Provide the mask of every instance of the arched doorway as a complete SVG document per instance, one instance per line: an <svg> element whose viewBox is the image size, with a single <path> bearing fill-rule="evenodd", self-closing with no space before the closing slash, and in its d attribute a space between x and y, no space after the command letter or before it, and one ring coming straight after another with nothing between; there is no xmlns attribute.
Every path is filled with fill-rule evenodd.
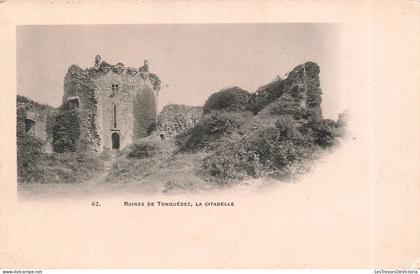
<svg viewBox="0 0 420 274"><path fill-rule="evenodd" d="M32 128L35 123L35 121L31 119L27 118L23 121L25 121L25 132L27 132Z"/></svg>
<svg viewBox="0 0 420 274"><path fill-rule="evenodd" d="M118 133L114 132L114 134L113 132L111 136L112 144L112 149L119 149L120 145L120 137Z"/></svg>

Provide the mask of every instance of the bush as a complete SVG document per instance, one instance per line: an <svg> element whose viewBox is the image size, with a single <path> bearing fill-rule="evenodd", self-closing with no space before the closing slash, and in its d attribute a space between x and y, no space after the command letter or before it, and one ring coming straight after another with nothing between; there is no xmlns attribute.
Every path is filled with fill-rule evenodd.
<svg viewBox="0 0 420 274"><path fill-rule="evenodd" d="M104 172L104 164L99 154L94 153L82 152L75 152L69 153L54 153L45 155L44 160L39 165L41 169L42 178L36 181L42 183L81 183L93 178Z"/></svg>
<svg viewBox="0 0 420 274"><path fill-rule="evenodd" d="M270 115L276 116L285 115L289 115L293 116L297 114L301 111L301 109L298 104L297 104L295 99L290 96L285 96L270 104L267 108L267 110Z"/></svg>
<svg viewBox="0 0 420 274"><path fill-rule="evenodd" d="M304 135L300 132L300 127L293 119L286 117L282 117L276 122L276 126L261 129L249 136L243 138L239 141L224 144L214 153L205 159L202 166L205 173L214 181L219 184L225 184L234 180L240 180L249 177L256 177L271 174L283 176L285 175L292 176L300 170L306 168L306 162L312 158L316 150L315 146L306 139Z"/></svg>
<svg viewBox="0 0 420 274"><path fill-rule="evenodd" d="M26 183L81 183L94 177L104 171L103 161L98 154L90 153L57 153L47 154L42 152L42 144L39 140L29 135L24 138L18 139L18 149L17 153L18 173L19 182Z"/></svg>
<svg viewBox="0 0 420 274"><path fill-rule="evenodd" d="M44 155L43 150L43 142L34 136L27 134L25 128L25 120L28 107L17 106L17 110L16 131L17 145L17 173L19 181L24 182L28 182L33 181L39 179L41 175L40 172L39 163L42 159ZM17 102L33 102L26 98L22 96L18 96Z"/></svg>
<svg viewBox="0 0 420 274"><path fill-rule="evenodd" d="M156 153L156 147L152 145L147 143L142 143L144 144L135 144L130 147L130 152L128 153L128 157L140 159L142 159L150 157Z"/></svg>
<svg viewBox="0 0 420 274"><path fill-rule="evenodd" d="M155 74L151 73L149 73L149 77L152 84L153 88L155 91L159 91L161 88L161 81L159 77Z"/></svg>
<svg viewBox="0 0 420 274"><path fill-rule="evenodd" d="M253 115L249 112L237 113L233 112L217 111L213 111L205 115L204 115L197 125L176 137L177 144L179 145L181 150L186 151L198 149L207 149L212 148L211 145L225 135L230 135L238 131Z"/></svg>
<svg viewBox="0 0 420 274"><path fill-rule="evenodd" d="M216 182L219 185L224 185L236 180L240 180L251 176L256 177L262 175L263 171L263 167L259 158L259 155L247 147L232 143L223 146L211 155L205 158L202 165L204 175L208 180Z"/></svg>
<svg viewBox="0 0 420 274"><path fill-rule="evenodd" d="M17 174L20 182L29 182L39 180L42 176L40 166L40 164L44 156L43 149L43 143L36 138L30 135L17 135Z"/></svg>
<svg viewBox="0 0 420 274"><path fill-rule="evenodd" d="M341 127L335 121L328 119L324 119L319 121L310 121L304 125L302 130L304 133L307 139L323 148L331 147L338 143L337 137L341 136L343 131Z"/></svg>
<svg viewBox="0 0 420 274"><path fill-rule="evenodd" d="M174 150L175 146L174 147L173 141L169 140L163 141L157 138L150 137L144 138L139 139L125 150L125 152L128 158L132 158L143 159L155 157L165 157L170 154Z"/></svg>
<svg viewBox="0 0 420 274"><path fill-rule="evenodd" d="M271 103L282 95L284 86L283 81L280 77L267 85L260 87L254 94L253 93L251 98L252 104L252 110L254 114L258 113L260 111L266 106Z"/></svg>
<svg viewBox="0 0 420 274"><path fill-rule="evenodd" d="M251 95L249 92L238 87L233 87L231 88L225 89L213 94L208 98L203 107L203 114L207 113L213 110L221 110L237 112L246 111L251 111Z"/></svg>

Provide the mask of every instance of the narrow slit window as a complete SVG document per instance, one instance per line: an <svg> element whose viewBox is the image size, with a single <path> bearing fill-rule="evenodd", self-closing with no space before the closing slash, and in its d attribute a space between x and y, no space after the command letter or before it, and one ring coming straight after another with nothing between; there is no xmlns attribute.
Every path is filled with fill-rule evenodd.
<svg viewBox="0 0 420 274"><path fill-rule="evenodd" d="M117 118L116 107L114 104L113 112L114 120L113 118L114 122L114 128L117 128Z"/></svg>
<svg viewBox="0 0 420 274"><path fill-rule="evenodd" d="M116 92L117 91L119 90L119 85L117 84L112 84L112 91Z"/></svg>

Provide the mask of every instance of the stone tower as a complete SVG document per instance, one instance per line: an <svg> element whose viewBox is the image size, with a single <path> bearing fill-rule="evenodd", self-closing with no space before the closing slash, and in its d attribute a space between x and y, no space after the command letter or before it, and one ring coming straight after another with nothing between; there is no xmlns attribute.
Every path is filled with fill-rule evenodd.
<svg viewBox="0 0 420 274"><path fill-rule="evenodd" d="M80 123L80 147L96 151L122 148L132 143L135 139L147 136L156 126L158 93L160 86L160 79L154 74L150 73L147 60L140 69L126 67L121 62L114 65L107 64L98 54L95 58L95 65L84 70L74 64L69 68L64 80L64 92L62 104L77 109Z"/></svg>

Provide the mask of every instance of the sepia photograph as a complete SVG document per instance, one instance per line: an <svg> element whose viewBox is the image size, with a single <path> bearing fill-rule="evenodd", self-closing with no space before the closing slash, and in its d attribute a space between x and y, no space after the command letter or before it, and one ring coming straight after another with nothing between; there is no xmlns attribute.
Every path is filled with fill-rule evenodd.
<svg viewBox="0 0 420 274"><path fill-rule="evenodd" d="M416 274L420 267L420 95L419 88L420 26L418 1L229 1L143 1L127 0L97 1L24 1L0 1L0 132L0 269L3 274L109 271L113 273L154 270L241 270L293 272L345 271L381 274Z"/></svg>
<svg viewBox="0 0 420 274"><path fill-rule="evenodd" d="M97 191L138 191L163 193L209 191L244 184L255 187L255 178L271 178L270 183L294 183L324 156L332 153L345 139L349 111L341 85L340 26L336 24L227 24L36 26L17 26L17 169L19 190L26 195L56 196L55 192L91 193Z"/></svg>

